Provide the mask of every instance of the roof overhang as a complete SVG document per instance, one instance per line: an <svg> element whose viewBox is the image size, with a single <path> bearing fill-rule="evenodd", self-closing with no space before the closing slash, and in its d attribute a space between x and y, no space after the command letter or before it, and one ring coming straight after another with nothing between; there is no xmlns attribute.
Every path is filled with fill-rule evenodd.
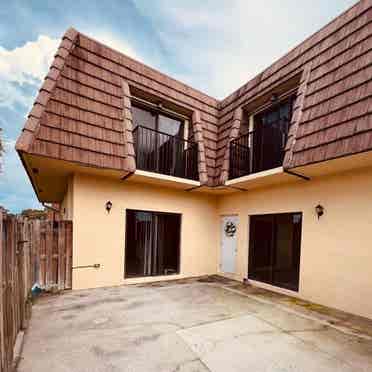
<svg viewBox="0 0 372 372"><path fill-rule="evenodd" d="M329 175L346 172L354 170L372 167L372 151L367 151L351 155L339 157L331 160L295 167L289 170L292 171L297 172L311 178Z"/></svg>
<svg viewBox="0 0 372 372"><path fill-rule="evenodd" d="M123 171L85 166L78 163L65 161L48 157L30 154L22 152L18 152L19 155L39 201L41 202L54 203L58 203L62 201L66 192L69 178L76 172L94 175L98 175L118 179L123 179Z"/></svg>

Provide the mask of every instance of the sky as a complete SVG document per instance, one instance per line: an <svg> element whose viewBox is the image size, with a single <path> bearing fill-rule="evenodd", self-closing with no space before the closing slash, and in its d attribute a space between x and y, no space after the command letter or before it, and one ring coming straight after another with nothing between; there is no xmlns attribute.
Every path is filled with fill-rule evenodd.
<svg viewBox="0 0 372 372"><path fill-rule="evenodd" d="M66 0L50 1L46 0L10 1L0 0L4 3L0 8L0 124L2 140L5 146L0 177L0 205L13 212L19 212L25 208L41 208L14 148L15 142L22 128L63 34L69 26L106 44L218 99L224 98L345 10L354 4L356 0L197 0Z"/></svg>

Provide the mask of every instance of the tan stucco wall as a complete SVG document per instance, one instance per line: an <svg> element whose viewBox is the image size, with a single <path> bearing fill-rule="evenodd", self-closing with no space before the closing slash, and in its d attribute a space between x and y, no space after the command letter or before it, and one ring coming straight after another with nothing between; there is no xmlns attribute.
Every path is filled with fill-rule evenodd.
<svg viewBox="0 0 372 372"><path fill-rule="evenodd" d="M105 178L76 174L73 179L73 254L73 266L91 265L98 263L102 266L98 269L90 268L73 270L73 289L116 285L144 280L124 280L125 217L126 209L136 209L178 213L182 213L181 232L181 267L180 274L162 277L146 278L146 280L160 280L216 273L217 259L218 219L216 198L209 196L182 191L178 191ZM111 212L107 213L104 206L109 199L113 204Z"/></svg>
<svg viewBox="0 0 372 372"><path fill-rule="evenodd" d="M61 215L62 219L71 220L73 219L73 176L69 176L67 184L67 188L63 201L62 200L60 211L61 209Z"/></svg>
<svg viewBox="0 0 372 372"><path fill-rule="evenodd" d="M248 259L249 215L270 213L303 212L300 275L300 289L296 296L321 304L372 318L372 169L363 170L333 176L314 178L308 182L299 179L297 182L215 197L206 194L180 191L146 185L114 180L109 178L76 174L71 180L65 200L68 214L73 220L73 266L101 264L101 269L73 269L73 288L88 288L146 281L170 279L218 273L220 249L220 216L234 214L239 215L238 247L235 278L241 280L247 277ZM181 248L181 275L124 280L125 208L182 213ZM325 206L325 214L318 220L314 208L318 204ZM105 209L105 202L112 200L113 207L109 215Z"/></svg>
<svg viewBox="0 0 372 372"><path fill-rule="evenodd" d="M240 280L247 277L248 257L249 215L288 212L303 212L299 297L325 305L372 318L372 169L330 177L326 177L279 186L266 189L253 190L223 197L218 200L218 215L238 214L240 219L238 233L237 273L236 278ZM318 220L314 208L318 204L325 206L325 214Z"/></svg>

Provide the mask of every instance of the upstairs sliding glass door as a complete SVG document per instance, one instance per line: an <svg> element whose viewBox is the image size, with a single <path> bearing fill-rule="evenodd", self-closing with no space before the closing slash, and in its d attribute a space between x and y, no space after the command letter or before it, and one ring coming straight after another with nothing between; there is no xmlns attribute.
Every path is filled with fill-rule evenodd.
<svg viewBox="0 0 372 372"><path fill-rule="evenodd" d="M183 139L184 127L183 121L177 119L163 114L153 110L147 109L141 107L133 106L132 108L134 132L137 137L136 142L137 163L140 169L157 172L162 174L175 175L179 173L178 167L183 167L182 161L178 161L182 158L186 143Z"/></svg>
<svg viewBox="0 0 372 372"><path fill-rule="evenodd" d="M284 154L284 149L286 144L289 125L292 115L292 108L294 100L292 96L287 99L260 113L254 116L253 150L253 173L274 168L282 165Z"/></svg>

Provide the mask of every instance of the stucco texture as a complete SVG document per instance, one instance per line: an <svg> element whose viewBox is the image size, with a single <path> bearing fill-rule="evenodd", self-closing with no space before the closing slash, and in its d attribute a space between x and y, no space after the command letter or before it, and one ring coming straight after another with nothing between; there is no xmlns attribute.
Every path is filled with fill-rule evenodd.
<svg viewBox="0 0 372 372"><path fill-rule="evenodd" d="M310 181L302 181L280 186L235 194L221 198L218 202L218 214L238 214L240 219L238 234L238 249L236 261L236 279L247 278L248 267L249 216L257 214L299 212L303 212L299 291L296 295L305 299L366 317L372 318L372 252L371 248L372 218L372 169L328 177L315 178ZM323 205L325 209L324 215L318 219L314 209L317 204Z"/></svg>
<svg viewBox="0 0 372 372"><path fill-rule="evenodd" d="M73 267L97 264L101 265L99 269L89 268L73 269L73 288L77 289L116 285L144 281L143 279L124 279L125 231L126 209L134 209L178 213L182 213L181 230L181 260L180 275L157 277L156 280L187 277L215 273L217 263L218 217L216 199L188 192L150 186L105 178L94 177L80 174L75 174L73 181L73 205ZM109 199L113 205L111 210L108 214L104 206ZM156 279L148 277L145 281Z"/></svg>
<svg viewBox="0 0 372 372"><path fill-rule="evenodd" d="M309 182L300 179L296 182L214 197L202 193L181 191L128 182L77 174L73 177L69 190L73 195L67 199L74 213L66 212L73 217L73 266L100 264L100 269L87 268L73 269L73 288L77 289L117 285L138 282L186 277L218 273L220 246L220 216L234 214L239 215L238 241L235 279L242 280L248 276L249 216L257 214L296 212L303 212L299 292L291 294L310 301L356 314L372 318L372 275L371 270L372 256L371 243L372 221L372 208L369 202L372 198L372 168L357 171L324 177L315 177ZM124 280L125 228L125 212L127 208L182 213L181 238L181 268L180 275L131 279ZM318 220L314 209L318 203L325 207L325 214ZM114 204L110 214L105 211L105 203L109 200ZM263 285L272 289L287 293L287 291Z"/></svg>

